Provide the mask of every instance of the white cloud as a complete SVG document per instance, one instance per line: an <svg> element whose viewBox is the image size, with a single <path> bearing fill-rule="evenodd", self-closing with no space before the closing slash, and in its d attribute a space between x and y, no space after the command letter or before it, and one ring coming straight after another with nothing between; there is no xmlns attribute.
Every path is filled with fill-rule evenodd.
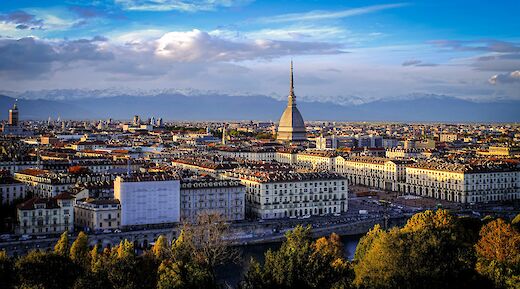
<svg viewBox="0 0 520 289"><path fill-rule="evenodd" d="M489 83L494 84L492 85L507 83L520 83L520 70L516 70L506 74L496 74L489 78Z"/></svg>
<svg viewBox="0 0 520 289"><path fill-rule="evenodd" d="M252 1L248 0L115 0L115 3L119 5L126 10L151 11L170 11L172 10L192 12L197 11L209 11L221 7L232 7L246 4Z"/></svg>
<svg viewBox="0 0 520 289"><path fill-rule="evenodd" d="M402 7L408 5L405 3L397 3L393 4L374 5L356 8L349 9L338 11L321 11L317 10L304 13L292 13L258 18L252 21L254 22L267 23L297 22L314 21L320 20L344 18L354 16L366 14L388 9Z"/></svg>
<svg viewBox="0 0 520 289"><path fill-rule="evenodd" d="M219 37L200 30L194 29L195 30L184 32L171 32L167 33L157 40L155 52L158 56L181 62L201 61L205 62L218 61L239 61L253 59L270 59L286 55L311 54L338 54L343 53L341 45L323 42L307 42L258 39L242 41L235 41Z"/></svg>
<svg viewBox="0 0 520 289"><path fill-rule="evenodd" d="M245 32L243 35L250 39L264 39L287 40L323 40L325 39L330 40L332 39L337 40L343 37L349 33L348 31L340 27L328 26L296 26L292 27L288 27L272 29L261 29L261 30Z"/></svg>

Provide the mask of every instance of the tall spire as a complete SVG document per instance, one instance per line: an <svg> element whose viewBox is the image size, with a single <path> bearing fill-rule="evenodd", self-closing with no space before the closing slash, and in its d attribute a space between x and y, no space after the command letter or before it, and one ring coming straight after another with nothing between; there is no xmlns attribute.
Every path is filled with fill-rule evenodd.
<svg viewBox="0 0 520 289"><path fill-rule="evenodd" d="M290 90L288 98L288 105L291 106L295 105L295 99L296 97L294 93L294 88L293 69L293 62L291 58L290 69Z"/></svg>

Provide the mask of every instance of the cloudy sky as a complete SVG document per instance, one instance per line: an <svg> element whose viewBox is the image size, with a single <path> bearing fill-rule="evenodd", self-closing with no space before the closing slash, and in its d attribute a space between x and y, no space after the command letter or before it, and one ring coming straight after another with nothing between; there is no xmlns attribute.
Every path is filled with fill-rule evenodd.
<svg viewBox="0 0 520 289"><path fill-rule="evenodd" d="M20 91L50 89L193 89L217 91L222 93L286 95L288 88L288 71L290 59L294 59L296 90L298 96L304 99L344 103L386 98L400 98L426 94L439 94L480 101L508 99L520 99L520 0L487 1L446 0L401 2L362 0L308 1L290 0L169 0L45 1L3 0L0 9L0 90Z"/></svg>

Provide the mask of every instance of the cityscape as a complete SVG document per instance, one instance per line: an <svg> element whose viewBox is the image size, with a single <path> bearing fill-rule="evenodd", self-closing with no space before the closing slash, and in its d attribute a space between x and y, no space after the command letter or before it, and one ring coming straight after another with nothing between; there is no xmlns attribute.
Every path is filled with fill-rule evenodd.
<svg viewBox="0 0 520 289"><path fill-rule="evenodd" d="M289 2L253 1L116 0L112 1L62 1L9 3L0 8L0 208L0 288L59 289L63 288L138 289L209 288L462 289L520 289L520 52L519 23L506 24L505 17L516 17L520 4L509 0L492 9L481 3L357 1L350 3L302 1ZM445 23L430 19L433 12L445 16ZM486 10L492 20L480 18ZM465 15L458 5L469 7Z"/></svg>

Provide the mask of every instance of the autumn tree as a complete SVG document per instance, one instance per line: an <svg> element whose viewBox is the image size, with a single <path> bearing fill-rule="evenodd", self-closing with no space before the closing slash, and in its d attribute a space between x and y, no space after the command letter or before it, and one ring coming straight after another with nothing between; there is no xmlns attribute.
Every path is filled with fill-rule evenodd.
<svg viewBox="0 0 520 289"><path fill-rule="evenodd" d="M62 233L59 239L54 248L54 252L59 255L64 256L68 256L69 254L69 246L68 231L66 231Z"/></svg>
<svg viewBox="0 0 520 289"><path fill-rule="evenodd" d="M159 267L158 278L158 287L162 289L181 288L217 288L216 267L225 263L235 261L238 257L238 251L230 246L229 242L225 237L228 232L228 226L221 215L214 213L205 213L198 216L195 222L191 223L184 223L177 239L173 241L169 252L164 247L163 241L157 242L153 249L155 255L162 261ZM161 258L166 252L169 258Z"/></svg>
<svg viewBox="0 0 520 289"><path fill-rule="evenodd" d="M520 231L520 213L516 215L514 219L513 219L511 223L515 228L518 231Z"/></svg>
<svg viewBox="0 0 520 289"><path fill-rule="evenodd" d="M72 244L70 250L70 257L72 261L81 266L84 268L88 268L89 266L89 257L88 240L88 236L83 232L79 232L78 236L74 242Z"/></svg>
<svg viewBox="0 0 520 289"><path fill-rule="evenodd" d="M269 288L347 288L351 286L352 272L349 262L344 259L343 252L343 246L339 238L336 234L332 234L329 238L321 238L316 241L312 240L310 227L297 226L294 230L286 232L286 239L277 251L268 250L265 254L265 261L263 265L255 260L251 260L249 268L240 287L244 289Z"/></svg>
<svg viewBox="0 0 520 289"><path fill-rule="evenodd" d="M480 238L478 242L475 246L478 258L476 266L477 271L481 274L492 280L496 288L520 288L520 233L510 224L501 219L498 219L483 226L480 232Z"/></svg>
<svg viewBox="0 0 520 289"><path fill-rule="evenodd" d="M383 231L376 227L366 237L362 239L355 255L355 284L360 287L377 289L390 288L444 289L449 288L475 288L476 284L474 269L473 250L471 244L465 241L461 234L462 230L456 218L444 210L437 210L436 212L428 211L414 215L402 229L394 228L389 231Z"/></svg>
<svg viewBox="0 0 520 289"><path fill-rule="evenodd" d="M171 259L167 259L162 261L158 269L158 289L193 289L204 288L208 289L213 288L218 288L218 287L212 275L211 271L197 263L192 261L184 261Z"/></svg>
<svg viewBox="0 0 520 289"><path fill-rule="evenodd" d="M167 258L170 254L170 247L168 243L168 241L166 237L162 235L160 235L157 239L153 247L152 246L152 251L155 256L158 260L163 260Z"/></svg>

